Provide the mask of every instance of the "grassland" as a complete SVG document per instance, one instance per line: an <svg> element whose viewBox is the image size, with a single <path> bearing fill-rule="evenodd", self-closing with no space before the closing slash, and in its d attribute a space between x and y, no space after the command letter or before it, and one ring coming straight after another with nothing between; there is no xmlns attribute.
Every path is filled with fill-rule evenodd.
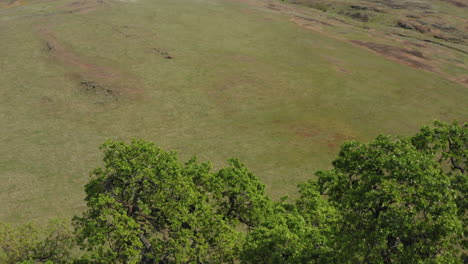
<svg viewBox="0 0 468 264"><path fill-rule="evenodd" d="M274 198L294 193L296 184L312 176L316 169L327 168L342 142L349 139L368 140L380 133L407 135L433 120L466 120L468 104L466 54L443 46L408 37L389 35L385 31L366 29L362 24L311 8L260 0L142 0L138 1L50 0L0 1L0 201L0 220L13 221L40 220L53 216L68 216L83 209L83 188L90 170L99 165L101 157L98 147L106 138L122 139L143 138L151 140L164 148L178 151L184 159L196 154L202 160L212 160L214 167L222 166L229 157L239 157L261 178ZM398 48L373 49L368 43L378 43ZM446 43L461 48L461 44Z"/></svg>

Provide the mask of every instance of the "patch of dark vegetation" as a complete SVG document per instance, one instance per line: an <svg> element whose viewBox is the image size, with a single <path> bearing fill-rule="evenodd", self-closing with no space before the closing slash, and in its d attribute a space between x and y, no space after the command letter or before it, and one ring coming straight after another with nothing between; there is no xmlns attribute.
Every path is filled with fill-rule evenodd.
<svg viewBox="0 0 468 264"><path fill-rule="evenodd" d="M52 43L48 42L50 41L45 41L45 43L47 51L51 52L51 50L52 52L55 48Z"/></svg>
<svg viewBox="0 0 468 264"><path fill-rule="evenodd" d="M378 3L392 9L402 9L400 10L409 9L415 9L428 10L432 7L428 4L417 2L406 2L399 0L370 0L370 2Z"/></svg>
<svg viewBox="0 0 468 264"><path fill-rule="evenodd" d="M116 96L120 94L116 91L108 88L93 81L84 80L86 81L81 81L81 85L86 91L93 92L98 95L103 95L115 97ZM114 99L117 100L117 98Z"/></svg>
<svg viewBox="0 0 468 264"><path fill-rule="evenodd" d="M334 25L325 22L310 18L306 17L299 16L295 16L296 18L312 22L317 23L323 25L329 26L333 26Z"/></svg>
<svg viewBox="0 0 468 264"><path fill-rule="evenodd" d="M359 10L368 10L368 7L356 5L352 5L350 6L352 9Z"/></svg>
<svg viewBox="0 0 468 264"><path fill-rule="evenodd" d="M282 11L275 5L270 3L270 4L267 5L267 9L268 8L275 11Z"/></svg>
<svg viewBox="0 0 468 264"><path fill-rule="evenodd" d="M425 57L422 52L417 51L413 50L405 50L405 52L414 56L421 58L425 58Z"/></svg>
<svg viewBox="0 0 468 264"><path fill-rule="evenodd" d="M367 42L355 40L351 40L352 43L365 47L380 54L384 56L398 61L408 65L415 68L423 69L431 71L432 67L415 58L422 59L426 59L423 53L419 52L419 51L402 48L389 45L370 42Z"/></svg>
<svg viewBox="0 0 468 264"><path fill-rule="evenodd" d="M404 29L416 31L423 34L432 33L431 35L435 38L444 40L445 41L454 43L459 44L463 44L466 42L462 39L468 39L468 36L455 27L449 25L437 23L428 23L424 21L419 19L413 20L400 20L396 22L396 27L402 28Z"/></svg>
<svg viewBox="0 0 468 264"><path fill-rule="evenodd" d="M464 62L458 59L456 59L448 58L447 61L456 63L460 64L464 64Z"/></svg>
<svg viewBox="0 0 468 264"><path fill-rule="evenodd" d="M427 39L422 40L429 43L431 43L435 44L454 50L460 52L464 54L467 54L468 56L468 52L464 50L448 45L435 41Z"/></svg>
<svg viewBox="0 0 468 264"><path fill-rule="evenodd" d="M173 59L174 57L172 56L167 52L163 50L156 48L153 49L153 50L164 58L167 59Z"/></svg>
<svg viewBox="0 0 468 264"><path fill-rule="evenodd" d="M331 7L329 3L325 1L321 0L310 0L306 1L300 0L295 0L290 2L293 4L302 5L307 7L319 10L323 12L327 12L330 8Z"/></svg>
<svg viewBox="0 0 468 264"><path fill-rule="evenodd" d="M351 5L350 8L354 10L369 11L371 11L380 13L384 13L386 12L382 10L374 7L363 6L357 5Z"/></svg>
<svg viewBox="0 0 468 264"><path fill-rule="evenodd" d="M370 19L370 15L366 13L360 12L348 12L342 11L337 14L344 15L350 17L355 20L357 20L363 22L368 22Z"/></svg>
<svg viewBox="0 0 468 264"><path fill-rule="evenodd" d="M447 32L453 32L457 31L457 28L456 28L452 26L445 26L440 24L434 23L436 24L432 24L431 26L442 31Z"/></svg>
<svg viewBox="0 0 468 264"><path fill-rule="evenodd" d="M419 19L421 17L411 14L406 15L407 18Z"/></svg>
<svg viewBox="0 0 468 264"><path fill-rule="evenodd" d="M464 44L467 42L464 40L468 39L468 35L454 26L448 24L444 22L427 22L422 19L416 19L416 15L411 17L415 19L403 19L397 21L395 26L401 28L414 31L434 37L434 38L457 44ZM408 14L406 17L410 17Z"/></svg>
<svg viewBox="0 0 468 264"><path fill-rule="evenodd" d="M350 25L351 25L351 24L341 19L336 18L332 17L331 18L331 19L339 22L343 24Z"/></svg>
<svg viewBox="0 0 468 264"><path fill-rule="evenodd" d="M84 87L89 91L92 90L104 89L104 87L92 81L82 81L80 84Z"/></svg>
<svg viewBox="0 0 468 264"><path fill-rule="evenodd" d="M412 37L404 34L399 33L395 33L393 34L401 37L410 38Z"/></svg>
<svg viewBox="0 0 468 264"><path fill-rule="evenodd" d="M448 37L443 35L434 35L433 37L437 39L440 39L445 41L450 42L457 44L464 44L465 42L461 39L452 37Z"/></svg>
<svg viewBox="0 0 468 264"><path fill-rule="evenodd" d="M105 4L104 0L78 0L69 4L68 7L72 9L68 12L71 13L84 13L96 10L101 5Z"/></svg>
<svg viewBox="0 0 468 264"><path fill-rule="evenodd" d="M421 33L426 33L431 31L431 29L427 26L426 25L427 23L421 21L411 22L407 21L399 20L396 26L405 29L410 30L417 31Z"/></svg>
<svg viewBox="0 0 468 264"><path fill-rule="evenodd" d="M458 7L463 8L467 8L468 6L467 4L454 0L440 0L446 2L447 2Z"/></svg>

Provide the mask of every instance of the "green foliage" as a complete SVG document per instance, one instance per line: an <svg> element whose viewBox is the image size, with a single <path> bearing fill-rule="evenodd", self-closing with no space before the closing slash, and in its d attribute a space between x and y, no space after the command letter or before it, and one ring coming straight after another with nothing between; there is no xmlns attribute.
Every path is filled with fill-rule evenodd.
<svg viewBox="0 0 468 264"><path fill-rule="evenodd" d="M150 263L154 262L173 263L206 262L213 258L227 259L232 258L232 251L235 233L218 215L214 214L207 202L208 197L197 189L193 179L195 169L201 170L201 175L207 171L193 164L185 168L177 159L174 153L165 152L152 144L142 141L134 141L129 145L122 142L108 141L103 147L105 151L105 169L95 169L93 178L86 188L88 210L83 217L74 219L79 233L80 243L94 254L90 257L98 262L112 263Z"/></svg>
<svg viewBox="0 0 468 264"><path fill-rule="evenodd" d="M333 263L334 259L332 250L329 246L332 236L333 224L337 221L338 215L336 210L328 204L327 200L323 199L318 191L315 182L310 181L299 186L301 195L295 204L291 204L281 203L277 205L274 214L269 218L262 222L260 226L248 234L244 246L241 258L243 263Z"/></svg>
<svg viewBox="0 0 468 264"><path fill-rule="evenodd" d="M90 182L86 187L86 198L88 209L82 217L75 218L80 245L92 254L88 257L90 261L109 263L216 263L230 262L237 256L240 233L235 230L237 221L251 225L259 218L257 214L260 201L266 203L267 199L263 192L263 188L254 175L248 172L242 164L235 160L230 161L232 167L224 169L217 173L210 173L211 165L207 163L198 163L194 158L183 164L179 162L175 153L166 152L148 142L140 140L130 143L108 141L103 145L105 166L94 171Z"/></svg>
<svg viewBox="0 0 468 264"><path fill-rule="evenodd" d="M418 134L411 138L413 145L420 151L433 155L441 165L445 172L449 176L455 195L455 200L457 204L459 217L463 220L464 233L468 234L468 219L467 215L468 209L468 200L466 196L468 192L468 123L461 125L456 122L448 124L436 121L433 127L424 126ZM466 253L468 250L468 240L464 237L461 246Z"/></svg>
<svg viewBox="0 0 468 264"><path fill-rule="evenodd" d="M334 227L339 218L339 213L336 208L331 205L327 200L323 198L319 191L319 187L317 181L310 180L305 183L299 184L299 190L300 196L296 202L296 206L297 210L305 219L308 224L313 226L319 229L323 233L327 236L331 236Z"/></svg>
<svg viewBox="0 0 468 264"><path fill-rule="evenodd" d="M50 264L54 263L59 264L68 262L73 239L72 233L67 223L62 220L54 220L49 222L46 226L39 227L30 223L21 225L11 225L0 222L0 263L8 264L19 263L28 264L37 263Z"/></svg>
<svg viewBox="0 0 468 264"><path fill-rule="evenodd" d="M459 125L458 122L448 124L437 121L434 122L434 127L424 126L418 134L411 138L413 145L419 150L434 155L441 164L447 163L450 167L449 173L462 174L466 173L468 168L468 124Z"/></svg>
<svg viewBox="0 0 468 264"><path fill-rule="evenodd" d="M311 231L307 227L304 219L296 212L277 211L275 217L266 221L261 225L248 234L242 254L242 263L300 263L300 259L308 245L313 245L306 239Z"/></svg>
<svg viewBox="0 0 468 264"><path fill-rule="evenodd" d="M335 249L341 263L458 263L460 259L456 257L457 244L463 233L455 198L454 188L449 176L443 173L439 165L431 155L417 150L408 139L392 140L388 137L380 136L367 145L353 141L345 143L342 147L339 156L333 163L334 169L327 171L319 171L317 175L321 191L328 195L330 203L338 209L342 217L336 228Z"/></svg>
<svg viewBox="0 0 468 264"><path fill-rule="evenodd" d="M229 159L230 167L224 168L215 174L214 179L218 184L215 189L215 194L217 199L216 206L221 214L230 220L236 220L246 225L250 228L257 226L263 219L271 215L272 205L270 199L266 196L264 185L260 183L257 177L248 171L246 167L237 159Z"/></svg>

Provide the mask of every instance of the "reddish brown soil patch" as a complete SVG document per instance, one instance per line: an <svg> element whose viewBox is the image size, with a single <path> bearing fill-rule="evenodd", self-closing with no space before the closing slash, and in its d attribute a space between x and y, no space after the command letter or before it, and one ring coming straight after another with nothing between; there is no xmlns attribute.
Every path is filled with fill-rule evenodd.
<svg viewBox="0 0 468 264"><path fill-rule="evenodd" d="M329 151L334 151L340 147L345 141L352 140L353 136L346 135L330 129L326 129L315 127L308 127L297 125L289 125L289 129L297 136L306 139L312 139L317 140L329 148Z"/></svg>
<svg viewBox="0 0 468 264"><path fill-rule="evenodd" d="M67 50L55 37L52 32L45 28L40 28L39 31L40 34L43 39L47 49L47 51L51 52L60 62L64 64L73 66L81 70L87 70L92 69L98 67L96 65L90 64L84 61L77 55Z"/></svg>
<svg viewBox="0 0 468 264"><path fill-rule="evenodd" d="M422 53L418 51L401 48L393 46L371 42L367 42L355 40L351 40L351 42L360 46L365 47L369 49L394 61L419 69L423 69L429 71L433 71L433 66L428 65L429 61Z"/></svg>
<svg viewBox="0 0 468 264"><path fill-rule="evenodd" d="M142 86L138 79L128 74L107 66L103 66L91 63L84 58L78 55L59 42L53 33L47 27L42 27L37 30L40 36L44 42L45 48L52 58L61 64L71 69L71 75L77 77L72 79L77 82L84 90L93 91L97 94L111 95L114 96L126 95L134 97L140 95L142 91Z"/></svg>
<svg viewBox="0 0 468 264"><path fill-rule="evenodd" d="M294 17L289 20L293 22L297 25L308 30L317 31L322 31L322 28L323 24L319 23L312 23L307 20L304 19L299 17Z"/></svg>
<svg viewBox="0 0 468 264"><path fill-rule="evenodd" d="M21 0L10 0L9 2L8 0L5 7L9 8L12 7L18 6L22 4Z"/></svg>

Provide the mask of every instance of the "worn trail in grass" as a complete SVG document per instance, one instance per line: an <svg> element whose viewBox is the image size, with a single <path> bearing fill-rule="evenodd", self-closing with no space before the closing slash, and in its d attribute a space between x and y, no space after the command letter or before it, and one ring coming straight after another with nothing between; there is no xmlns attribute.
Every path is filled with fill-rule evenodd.
<svg viewBox="0 0 468 264"><path fill-rule="evenodd" d="M295 193L295 184L313 176L313 170L327 167L342 141L349 139L367 140L381 132L404 135L414 133L418 127L435 119L449 120L466 118L468 91L465 87L441 77L435 73L413 68L394 62L348 42L297 25L289 16L268 8L260 2L250 2L219 0L83 1L81 10L73 1L24 1L16 6L0 6L0 126L1 141L0 162L0 219L10 221L39 220L58 215L68 216L83 209L83 188L90 170L100 164L101 156L97 148L107 138L121 139L142 138L154 141L163 148L178 151L183 159L196 155L202 160L212 160L215 167L224 166L226 159L233 156L241 158L262 180L274 198Z"/></svg>

